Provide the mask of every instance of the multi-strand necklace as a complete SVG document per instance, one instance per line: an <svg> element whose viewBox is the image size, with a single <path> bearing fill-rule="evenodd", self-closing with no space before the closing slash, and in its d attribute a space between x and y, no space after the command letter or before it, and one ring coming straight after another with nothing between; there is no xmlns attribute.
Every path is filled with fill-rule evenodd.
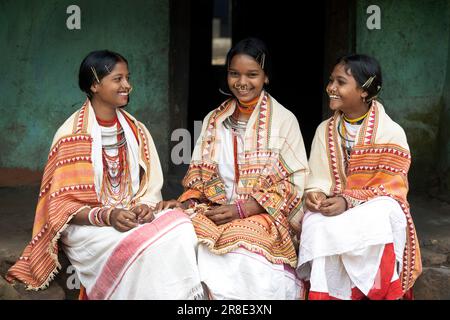
<svg viewBox="0 0 450 320"><path fill-rule="evenodd" d="M248 115L252 114L256 107L260 97L259 96L252 100L248 102L236 101L237 109L234 113L225 119L223 123L224 127L229 130L232 136L233 144L234 171L234 176L233 193L234 193L240 177L239 165L238 156L238 140L243 138L245 135L245 131L247 127L248 120L241 120L237 118L241 114Z"/></svg>
<svg viewBox="0 0 450 320"><path fill-rule="evenodd" d="M106 206L124 207L131 199L132 192L131 191L130 172L127 157L127 143L124 132L117 118L111 121L104 121L97 119L101 127L102 137L102 149L103 175L101 191L101 197L102 203Z"/></svg>

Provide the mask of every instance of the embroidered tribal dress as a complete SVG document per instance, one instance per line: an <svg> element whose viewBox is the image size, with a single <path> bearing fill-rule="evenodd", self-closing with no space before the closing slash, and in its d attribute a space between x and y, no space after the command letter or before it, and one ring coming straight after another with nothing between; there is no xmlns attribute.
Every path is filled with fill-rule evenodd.
<svg viewBox="0 0 450 320"><path fill-rule="evenodd" d="M185 191L178 200L196 199L212 206L234 203L236 199L247 199L252 197L266 210L260 214L218 226L199 212L192 219L200 244L198 261L201 277L211 291L214 298L237 299L292 299L301 297L301 285L292 271L298 261L294 242L298 232L304 181L308 168L302 136L295 116L281 105L267 93L263 92L257 105L248 122L244 132L232 132L224 126L224 121L233 114L237 104L234 99L229 99L205 118L201 135L197 142L189 169L183 181Z"/></svg>
<svg viewBox="0 0 450 320"><path fill-rule="evenodd" d="M146 204L152 207L161 200L161 189L163 182L162 171L153 141L146 127L123 110L117 110L117 119L112 123L97 122L94 112L89 100L64 123L56 133L45 170L38 202L32 240L16 263L8 272L7 277L9 281L16 279L26 284L29 289L42 289L46 287L60 268L57 256L61 237L62 247L76 271L89 299L185 299L201 297L203 293L196 263L196 253L197 239L191 222L185 214L179 211L164 211L153 221L122 233L112 227L82 226L68 223L75 214L86 207L113 206L129 209L138 204Z"/></svg>
<svg viewBox="0 0 450 320"><path fill-rule="evenodd" d="M345 124L341 112L336 112L332 118L321 123L316 132L309 161L310 171L305 191L320 191L329 196L342 195L350 205L349 210L338 216L326 217L318 213L306 212L303 221L299 251L298 272L300 278L311 281L309 299L358 299L362 298L377 299L399 299L410 289L421 272L421 262L418 242L407 199L408 184L407 177L411 159L405 133L401 127L391 120L380 103L374 101L363 123L359 126ZM347 129L348 135L342 134ZM350 146L351 152L347 154Z"/></svg>

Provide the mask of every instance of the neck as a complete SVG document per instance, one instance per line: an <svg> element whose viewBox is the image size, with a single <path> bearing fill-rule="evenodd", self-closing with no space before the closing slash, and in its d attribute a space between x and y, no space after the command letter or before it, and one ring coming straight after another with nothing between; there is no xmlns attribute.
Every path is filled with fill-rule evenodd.
<svg viewBox="0 0 450 320"><path fill-rule="evenodd" d="M246 102L245 102L238 100L237 103L237 107L235 113L235 117L240 120L248 120L256 107L261 95L259 95L250 101Z"/></svg>
<svg viewBox="0 0 450 320"><path fill-rule="evenodd" d="M239 102L240 106L249 108L251 107L255 107L260 97L261 96L258 96L256 97L250 101L246 102L240 101L239 99Z"/></svg>
<svg viewBox="0 0 450 320"><path fill-rule="evenodd" d="M248 121L248 120L251 116L252 112L248 113L242 112L238 106L235 110L233 115L236 120L244 121Z"/></svg>
<svg viewBox="0 0 450 320"><path fill-rule="evenodd" d="M101 101L93 97L91 100L91 104L94 110L96 117L101 120L106 121L112 121L117 117L116 112L116 108Z"/></svg>
<svg viewBox="0 0 450 320"><path fill-rule="evenodd" d="M353 110L347 110L344 112L343 113L344 116L346 121L351 123L361 121L359 120L364 119L367 114L369 110L369 106L365 104L364 104Z"/></svg>

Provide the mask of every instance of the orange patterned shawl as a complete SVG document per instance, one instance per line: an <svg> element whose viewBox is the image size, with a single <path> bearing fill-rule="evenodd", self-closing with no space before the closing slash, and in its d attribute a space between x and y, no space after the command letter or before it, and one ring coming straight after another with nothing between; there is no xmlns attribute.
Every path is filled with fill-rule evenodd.
<svg viewBox="0 0 450 320"><path fill-rule="evenodd" d="M94 111L87 101L80 110L70 117L62 127L68 127L73 128L71 133L61 136L57 133L50 151L44 172L40 190L31 240L16 263L9 269L6 278L10 282L16 279L27 285L27 289L45 289L61 267L58 261L58 240L61 233L76 213L87 206L93 207L102 205L98 202L95 189L94 176L91 154L92 138L89 132L89 113ZM147 174L143 175L139 190L132 201L137 202L144 194L150 175L150 162L148 142L153 144L146 128L125 112L121 111L131 125L133 122L132 130L138 132L140 151L141 165Z"/></svg>
<svg viewBox="0 0 450 320"><path fill-rule="evenodd" d="M298 232L298 224L301 219L301 200L303 193L305 177L308 170L306 154L301 133L297 120L293 114L278 103L266 93L250 118L245 135L244 156L244 163L239 163L239 181L236 189L240 200L252 197L264 208L266 212L243 219L238 219L226 224L218 226L202 214L197 214L192 220L200 242L206 244L214 254L224 254L238 247L243 247L251 251L260 253L273 263L287 263L295 268L297 261L296 249L293 243ZM199 199L204 202L214 204L227 204L225 187L218 171L218 146L221 142L216 133L218 128L226 118L234 112L236 104L234 99L229 99L205 118L201 135L197 142L189 169L182 183L186 190L178 200L184 201L190 198Z"/></svg>
<svg viewBox="0 0 450 320"><path fill-rule="evenodd" d="M398 201L407 218L407 241L404 253L403 269L401 277L403 289L405 292L412 287L422 270L419 245L407 198L408 186L407 174L410 166L411 158L405 134L402 128L389 117L380 103L374 101L365 120L360 127L350 159L347 173L344 164L344 155L341 145L341 139L337 130L338 124L342 117L342 113L337 111L332 118L321 123L317 130L313 142L309 164L311 170L306 187L306 191L321 191L328 195L343 195L352 207L379 196L389 196Z"/></svg>

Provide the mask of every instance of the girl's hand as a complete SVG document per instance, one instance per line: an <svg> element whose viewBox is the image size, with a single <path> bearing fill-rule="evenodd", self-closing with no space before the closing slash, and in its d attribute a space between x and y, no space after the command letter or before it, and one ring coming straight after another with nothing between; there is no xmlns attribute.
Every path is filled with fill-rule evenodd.
<svg viewBox="0 0 450 320"><path fill-rule="evenodd" d="M339 196L335 196L324 200L321 203L320 211L323 215L328 216L335 216L341 214L346 211L347 205L346 201L343 197Z"/></svg>
<svg viewBox="0 0 450 320"><path fill-rule="evenodd" d="M135 213L137 218L137 222L140 224L144 224L153 221L154 217L154 213L152 208L145 204L139 204L137 205L130 210Z"/></svg>
<svg viewBox="0 0 450 320"><path fill-rule="evenodd" d="M314 212L320 212L322 203L327 197L326 196L323 192L308 192L306 195L306 199L305 204L308 210Z"/></svg>
<svg viewBox="0 0 450 320"><path fill-rule="evenodd" d="M182 203L174 199L170 199L172 200L162 201L160 201L156 206L154 210L155 213L159 212L163 210L177 208L184 210L183 205Z"/></svg>
<svg viewBox="0 0 450 320"><path fill-rule="evenodd" d="M237 208L235 204L230 204L232 205L222 205L216 208L209 210L204 213L204 215L210 219L217 225L221 225L232 221L240 218L239 215Z"/></svg>
<svg viewBox="0 0 450 320"><path fill-rule="evenodd" d="M110 218L111 226L112 226L117 230L121 232L125 232L138 226L137 217L137 215L133 212L128 210L120 209L114 209L111 214Z"/></svg>

